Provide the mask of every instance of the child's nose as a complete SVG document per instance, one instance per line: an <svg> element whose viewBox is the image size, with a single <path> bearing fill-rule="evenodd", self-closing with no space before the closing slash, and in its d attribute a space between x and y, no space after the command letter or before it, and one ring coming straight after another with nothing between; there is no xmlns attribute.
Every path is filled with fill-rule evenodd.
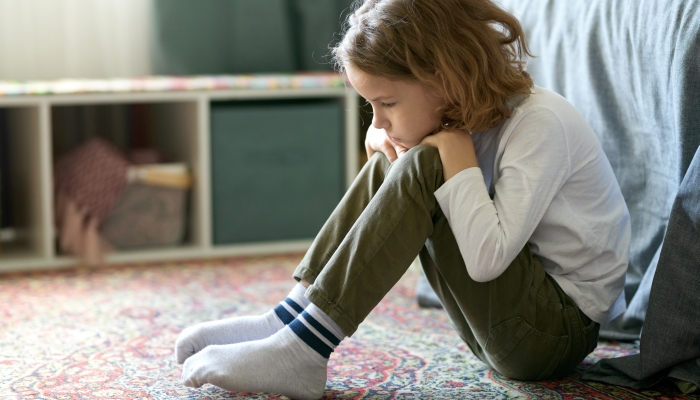
<svg viewBox="0 0 700 400"><path fill-rule="evenodd" d="M389 127L390 125L389 120L380 114L379 114L375 112L373 115L372 124L376 129L385 129Z"/></svg>

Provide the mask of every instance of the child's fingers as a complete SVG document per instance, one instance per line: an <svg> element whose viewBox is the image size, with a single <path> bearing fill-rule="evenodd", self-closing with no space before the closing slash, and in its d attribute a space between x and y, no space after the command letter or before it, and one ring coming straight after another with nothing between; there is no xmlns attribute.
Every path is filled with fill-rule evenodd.
<svg viewBox="0 0 700 400"><path fill-rule="evenodd" d="M394 147L389 145L385 143L386 144L382 147L381 152L385 154L385 155L392 164L398 157L397 151Z"/></svg>

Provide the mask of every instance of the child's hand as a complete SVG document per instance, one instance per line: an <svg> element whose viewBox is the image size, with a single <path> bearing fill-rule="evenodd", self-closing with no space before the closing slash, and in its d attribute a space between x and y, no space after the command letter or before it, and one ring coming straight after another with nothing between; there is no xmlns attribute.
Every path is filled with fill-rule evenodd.
<svg viewBox="0 0 700 400"><path fill-rule="evenodd" d="M434 133L425 137L421 142L420 144L433 146L439 149L439 143L441 138L442 140L443 136L439 134L443 132L437 132L439 133Z"/></svg>
<svg viewBox="0 0 700 400"><path fill-rule="evenodd" d="M391 140L383 129L377 129L372 126L370 126L367 132L365 143L366 150L368 158L371 158L375 152L382 152L388 159L392 163L399 157L405 153L408 149L405 147Z"/></svg>
<svg viewBox="0 0 700 400"><path fill-rule="evenodd" d="M427 136L422 140L421 144L426 144L438 148L443 166L443 172L445 181L467 168L478 167L478 164L471 135L468 131L452 129L446 129L435 134Z"/></svg>

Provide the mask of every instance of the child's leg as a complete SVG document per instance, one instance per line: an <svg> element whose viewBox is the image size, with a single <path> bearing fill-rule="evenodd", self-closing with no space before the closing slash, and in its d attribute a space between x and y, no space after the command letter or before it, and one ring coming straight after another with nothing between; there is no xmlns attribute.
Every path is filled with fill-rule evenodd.
<svg viewBox="0 0 700 400"><path fill-rule="evenodd" d="M570 347L583 354L582 346L561 346L561 339L556 340L558 347L537 346L538 353L529 352L524 346L534 341L524 339L534 336L536 345L540 337L561 338L569 333L559 326L569 326L548 318L571 318L570 308L561 311L561 303L550 304L551 298L536 289L536 279L529 283L513 282L513 276L505 273L495 281L514 285L509 290L526 294L527 305L506 304L510 299L490 296L486 284L478 284L469 278L454 238L433 194L443 182L442 169L437 149L419 145L407 153L392 165L384 181L373 195L373 187L365 188L365 195L355 186L324 227L309 253L295 273L295 277L312 283L305 295L313 304L308 307L309 315L303 315L271 337L258 341L222 346L211 346L188 360L182 370L185 385L197 387L207 382L234 391L270 391L300 398L319 398L325 388L327 357L343 336L354 332L359 324L394 285L424 246L446 252L437 262L438 267L426 267L426 273L433 278L437 271L450 280L453 276L465 286L441 284L437 289L462 335L481 357L495 367L511 376L529 367L540 368L540 364L530 359L555 360L557 364L576 358L564 352ZM506 320L497 314L510 307L524 313ZM560 313L537 315L540 309L560 309ZM515 337L508 337L511 324L516 321ZM526 327L542 329L552 326L550 335ZM551 285L541 284L542 288L554 289ZM537 376L550 372L537 370ZM512 354L518 355L514 360L507 357ZM351 203L355 195L358 204Z"/></svg>
<svg viewBox="0 0 700 400"><path fill-rule="evenodd" d="M532 255L527 244L501 276L489 282L475 282L468 274L460 256L450 254L454 237L443 230L438 230L436 225L436 231L445 234L442 238L434 236L429 239L420 255L420 260L429 281L435 290L457 331L476 356L490 366L508 377L523 380L536 380L566 376L597 346L599 325L583 314L569 296L565 294L554 280L546 274L540 261Z"/></svg>
<svg viewBox="0 0 700 400"><path fill-rule="evenodd" d="M312 283L304 295L313 303L325 312L350 336L356 330L357 326L395 284L408 268L433 232L433 215L439 207L433 193L443 184L442 166L437 149L429 146L416 146L390 165L386 157L377 152L371 159L367 174L356 181L360 186L346 196L324 226L294 274L295 279Z"/></svg>
<svg viewBox="0 0 700 400"><path fill-rule="evenodd" d="M186 359L210 345L223 345L263 339L270 336L291 322L298 314L300 309L306 308L308 301L304 296L305 289L301 284L297 284L284 301L272 310L260 316L246 316L206 322L186 328L179 336L176 343L176 356L178 363L184 363ZM313 265L318 270L322 269L332 254L328 248L329 244L333 249L338 246L378 189L382 182L391 163L379 152L363 167L358 176L320 232L300 265L304 266Z"/></svg>
<svg viewBox="0 0 700 400"><path fill-rule="evenodd" d="M442 182L442 168L437 150L431 147L419 146L406 154L391 166L382 154L374 155L322 229L311 248L295 273L295 279L318 282L325 276L334 276L332 270L376 270L375 265L385 270L383 282L372 288L370 284L357 286L357 282L342 282L329 289L344 293L359 289L371 294L357 314L368 313L404 273L423 246L432 228L429 212L422 203L434 200L433 192ZM266 339L229 345L211 345L188 359L183 368L182 380L185 385L196 387L208 382L232 391L264 391L284 394L294 398L319 398L325 389L327 360L332 351L349 331L312 303L304 312L286 327ZM389 261L384 256L396 253ZM353 267L349 269L346 263L351 263Z"/></svg>
<svg viewBox="0 0 700 400"><path fill-rule="evenodd" d="M377 152L367 162L317 235L314 241L294 273L295 279L307 281L312 283L325 267L365 209L383 184L387 174L392 165L382 153ZM375 210L368 210L369 215L376 211L377 206L373 206ZM375 218L382 219L377 214Z"/></svg>
<svg viewBox="0 0 700 400"><path fill-rule="evenodd" d="M567 374L596 346L598 325L580 312L575 304L545 272L543 267L526 246L505 272L495 280L484 283L474 281L468 274L452 231L433 194L443 183L441 163L435 149L418 146L393 164L382 186L369 185L366 194L360 192L357 199L348 198L346 206L338 208L295 273L295 278L313 283L305 295L350 335L403 274L419 248L422 263L431 284L436 290L459 333L478 357L494 368L508 376L523 379L536 379ZM381 178L381 169L376 169L375 182Z"/></svg>
<svg viewBox="0 0 700 400"><path fill-rule="evenodd" d="M208 335L200 334L196 328L195 334L184 332L178 340L177 352L179 362L186 361L182 376L183 383L188 386L198 387L205 383L211 383L223 388L236 391L264 391L285 394L294 398L317 398L321 396L325 387L327 361L331 351L345 335L343 331L319 309L311 305L292 321L283 320L290 328L281 329L273 335L257 341L240 340L224 346L218 340L201 340L203 336L208 339L212 330L232 333L241 330L240 321L247 318L219 321L199 325L214 324L203 331ZM379 152L363 168L358 176L318 235L297 271L302 269L320 271L325 267L327 262L384 181L390 162ZM257 326L261 317L253 317ZM302 285L298 284L293 292ZM199 342L208 342L204 346Z"/></svg>

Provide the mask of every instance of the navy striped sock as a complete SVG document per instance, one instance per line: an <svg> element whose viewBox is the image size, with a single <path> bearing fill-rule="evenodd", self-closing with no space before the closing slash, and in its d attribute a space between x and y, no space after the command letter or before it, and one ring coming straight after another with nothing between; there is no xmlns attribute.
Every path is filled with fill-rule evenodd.
<svg viewBox="0 0 700 400"><path fill-rule="evenodd" d="M320 355L327 359L341 341L346 336L333 320L311 303L297 318L292 321L289 325L293 332Z"/></svg>
<svg viewBox="0 0 700 400"><path fill-rule="evenodd" d="M297 283L288 296L273 309L278 318L286 325L289 325L294 319L300 313L311 303L304 296L306 289L301 283Z"/></svg>
<svg viewBox="0 0 700 400"><path fill-rule="evenodd" d="M289 298L285 298L285 300L277 305L274 309L274 311L280 319L285 325L289 325L297 316L303 309L300 305L293 300Z"/></svg>

